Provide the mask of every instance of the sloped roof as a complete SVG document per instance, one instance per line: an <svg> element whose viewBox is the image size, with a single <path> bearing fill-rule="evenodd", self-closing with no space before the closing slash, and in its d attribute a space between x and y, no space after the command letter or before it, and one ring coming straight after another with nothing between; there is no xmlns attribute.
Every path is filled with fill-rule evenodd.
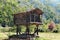
<svg viewBox="0 0 60 40"><path fill-rule="evenodd" d="M19 12L15 14L25 14L36 13L40 15L44 14L43 13L42 10L38 9L40 8L37 8L33 9L29 11L23 12Z"/></svg>
<svg viewBox="0 0 60 40"><path fill-rule="evenodd" d="M42 15L43 14L42 10L38 9L40 8L36 8L34 9L33 9L29 12L36 13Z"/></svg>

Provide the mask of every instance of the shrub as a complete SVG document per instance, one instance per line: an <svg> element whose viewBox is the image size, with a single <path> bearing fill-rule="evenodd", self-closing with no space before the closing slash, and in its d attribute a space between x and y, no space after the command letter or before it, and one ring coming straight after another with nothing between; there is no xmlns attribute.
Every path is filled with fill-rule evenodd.
<svg viewBox="0 0 60 40"><path fill-rule="evenodd" d="M58 30L53 30L53 33L58 33Z"/></svg>
<svg viewBox="0 0 60 40"><path fill-rule="evenodd" d="M8 32L9 31L9 27L0 27L0 32Z"/></svg>
<svg viewBox="0 0 60 40"><path fill-rule="evenodd" d="M44 30L43 29L39 29L39 32L44 32Z"/></svg>
<svg viewBox="0 0 60 40"><path fill-rule="evenodd" d="M56 24L56 26L53 30L54 33L56 33L60 32L60 24Z"/></svg>

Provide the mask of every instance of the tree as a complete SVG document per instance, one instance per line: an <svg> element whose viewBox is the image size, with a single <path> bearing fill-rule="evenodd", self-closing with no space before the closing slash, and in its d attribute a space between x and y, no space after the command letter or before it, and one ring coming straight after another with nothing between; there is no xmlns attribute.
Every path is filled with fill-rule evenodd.
<svg viewBox="0 0 60 40"><path fill-rule="evenodd" d="M0 10L0 22L1 24L4 20L8 26L9 25L12 24L13 20L13 14L18 11L18 6L17 8L18 2L17 0L10 0L12 1L8 0L0 0L0 7L1 5Z"/></svg>

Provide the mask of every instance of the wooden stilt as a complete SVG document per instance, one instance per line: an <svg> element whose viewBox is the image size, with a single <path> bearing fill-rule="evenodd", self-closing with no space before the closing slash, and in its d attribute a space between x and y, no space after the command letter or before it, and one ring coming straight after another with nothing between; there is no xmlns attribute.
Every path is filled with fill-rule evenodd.
<svg viewBox="0 0 60 40"><path fill-rule="evenodd" d="M26 28L26 33L29 34L29 28L27 23Z"/></svg>
<svg viewBox="0 0 60 40"><path fill-rule="evenodd" d="M38 34L38 25L36 25L37 29L37 36Z"/></svg>
<svg viewBox="0 0 60 40"><path fill-rule="evenodd" d="M16 35L18 35L18 24L16 30Z"/></svg>
<svg viewBox="0 0 60 40"><path fill-rule="evenodd" d="M21 34L21 29L20 25L17 25L17 26L16 30L17 28L16 32L18 36L19 35Z"/></svg>

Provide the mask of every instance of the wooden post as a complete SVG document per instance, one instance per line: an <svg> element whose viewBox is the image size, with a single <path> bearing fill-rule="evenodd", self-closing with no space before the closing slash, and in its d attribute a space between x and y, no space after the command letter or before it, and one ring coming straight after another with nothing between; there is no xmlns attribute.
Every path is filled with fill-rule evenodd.
<svg viewBox="0 0 60 40"><path fill-rule="evenodd" d="M22 34L20 33L21 31L21 27L18 26L20 25L17 25L16 32L17 35Z"/></svg>
<svg viewBox="0 0 60 40"><path fill-rule="evenodd" d="M39 25L38 24L36 25L37 29L37 35L39 35L38 32L38 27Z"/></svg>
<svg viewBox="0 0 60 40"><path fill-rule="evenodd" d="M30 15L30 23L31 21L31 13Z"/></svg>
<svg viewBox="0 0 60 40"><path fill-rule="evenodd" d="M30 31L27 23L26 26L26 33L29 34L29 30Z"/></svg>
<svg viewBox="0 0 60 40"><path fill-rule="evenodd" d="M16 30L16 35L18 35L18 24Z"/></svg>

